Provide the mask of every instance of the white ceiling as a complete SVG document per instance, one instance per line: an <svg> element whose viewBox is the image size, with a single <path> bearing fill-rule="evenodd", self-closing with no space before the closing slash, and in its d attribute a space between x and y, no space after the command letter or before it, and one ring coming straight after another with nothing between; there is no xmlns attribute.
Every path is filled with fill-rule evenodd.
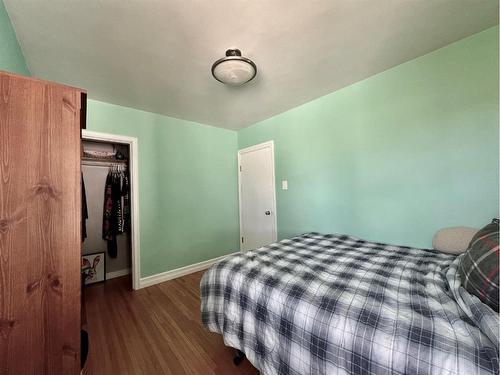
<svg viewBox="0 0 500 375"><path fill-rule="evenodd" d="M287 110L494 25L498 23L498 0L190 0L4 0L31 72L36 76L88 89L90 98L226 128L239 129ZM237 47L258 65L258 75L254 81L237 88L224 86L211 77L211 65L231 47Z"/></svg>

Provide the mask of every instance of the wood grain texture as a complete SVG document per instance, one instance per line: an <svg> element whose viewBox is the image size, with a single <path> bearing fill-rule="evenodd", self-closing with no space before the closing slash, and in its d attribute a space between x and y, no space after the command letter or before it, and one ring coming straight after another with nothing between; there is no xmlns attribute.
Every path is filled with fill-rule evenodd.
<svg viewBox="0 0 500 375"><path fill-rule="evenodd" d="M80 109L81 91L63 86L0 72L0 374L75 374L79 373L80 329L80 222L81 218L80 187Z"/></svg>
<svg viewBox="0 0 500 375"><path fill-rule="evenodd" d="M179 375L183 374L204 375L240 375L260 374L246 359L238 368L231 362L236 351L225 346L220 335L208 332L201 324L199 285L203 272L196 273L136 291L132 291L130 277L123 277L88 286L85 291L90 348L88 360L83 375L99 375L110 374L133 375L166 374Z"/></svg>

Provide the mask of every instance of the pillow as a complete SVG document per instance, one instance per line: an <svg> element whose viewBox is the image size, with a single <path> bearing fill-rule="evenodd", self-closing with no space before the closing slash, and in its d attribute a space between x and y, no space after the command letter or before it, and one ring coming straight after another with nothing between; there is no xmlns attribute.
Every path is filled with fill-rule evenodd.
<svg viewBox="0 0 500 375"><path fill-rule="evenodd" d="M498 312L499 310L499 257L500 253L499 242L499 223L498 219L494 219L491 223L485 226L474 235L468 248L460 261L458 269L462 285L468 292L476 296L486 304Z"/></svg>
<svg viewBox="0 0 500 375"><path fill-rule="evenodd" d="M468 246L471 241L473 237L478 231L478 229L467 227L453 227L449 228L445 228L438 231L433 238L432 244L434 249L438 250L442 252L453 254L458 254L462 253L467 250Z"/></svg>

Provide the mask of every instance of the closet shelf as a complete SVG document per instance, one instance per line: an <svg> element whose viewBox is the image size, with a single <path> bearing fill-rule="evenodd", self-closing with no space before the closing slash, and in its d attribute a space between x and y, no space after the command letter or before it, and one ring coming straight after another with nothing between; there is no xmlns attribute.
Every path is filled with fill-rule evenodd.
<svg viewBox="0 0 500 375"><path fill-rule="evenodd" d="M105 158L84 157L82 157L81 160L84 165L94 164L97 165L126 165L128 162L128 160L124 160Z"/></svg>

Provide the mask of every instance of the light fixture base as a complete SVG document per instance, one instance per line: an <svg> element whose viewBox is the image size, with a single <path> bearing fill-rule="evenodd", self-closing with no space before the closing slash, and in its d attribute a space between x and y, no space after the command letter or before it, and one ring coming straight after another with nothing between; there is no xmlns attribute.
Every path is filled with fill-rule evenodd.
<svg viewBox="0 0 500 375"><path fill-rule="evenodd" d="M232 56L240 56L241 58L241 51L238 49L229 49L226 51L226 55L227 57Z"/></svg>

